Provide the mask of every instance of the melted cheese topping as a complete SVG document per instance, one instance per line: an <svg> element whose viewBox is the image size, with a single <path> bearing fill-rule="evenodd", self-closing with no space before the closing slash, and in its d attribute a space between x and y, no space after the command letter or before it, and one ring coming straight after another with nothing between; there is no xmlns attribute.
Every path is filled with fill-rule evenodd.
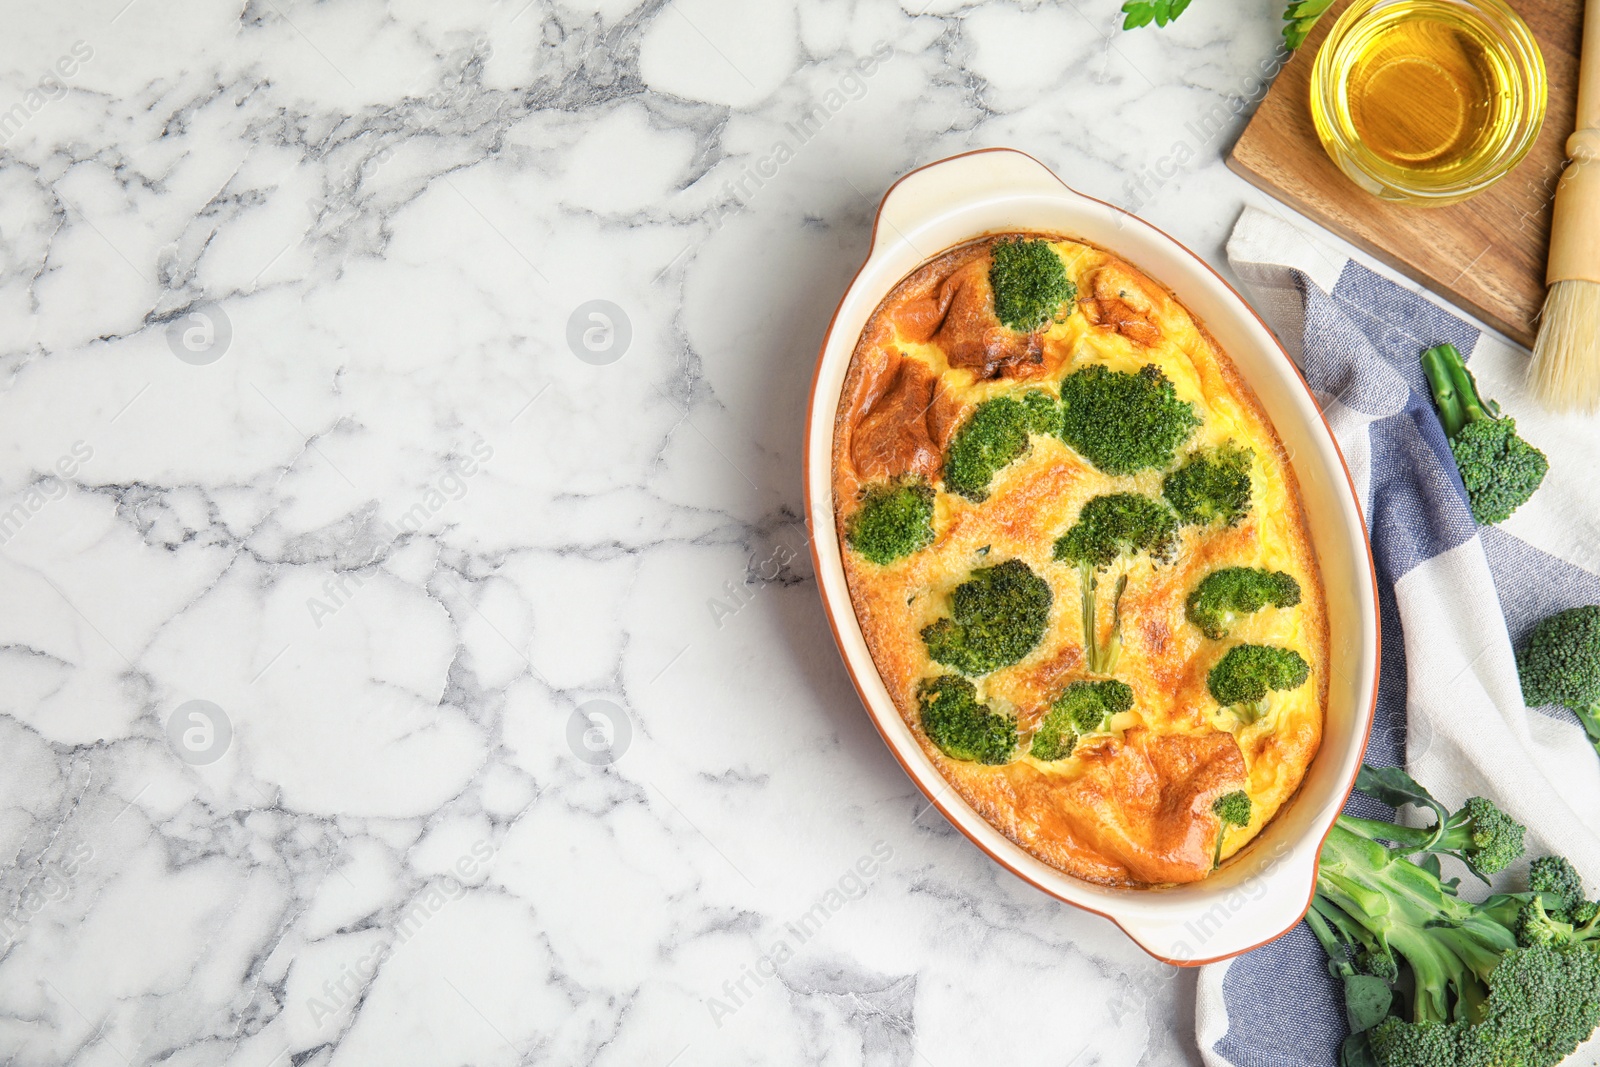
<svg viewBox="0 0 1600 1067"><path fill-rule="evenodd" d="M1293 795L1320 743L1327 692L1327 631L1320 575L1306 531L1295 477L1273 427L1230 362L1178 300L1130 265L1093 246L1045 235L1078 288L1078 304L1069 318L1035 335L1018 335L996 322L987 277L992 237L952 249L903 280L878 308L858 342L841 399L833 451L835 507L841 538L868 485L914 474L936 487L932 545L883 567L843 550L851 599L879 671L903 717L953 788L995 827L1043 861L1080 878L1116 886L1193 882L1209 874L1221 825L1210 806L1222 794L1245 788L1253 801L1251 823L1224 836L1224 857L1244 847ZM1054 541L1074 523L1084 502L1102 493L1135 491L1159 498L1164 470L1117 478L1101 473L1057 437L1032 436L1029 453L996 474L981 504L941 490L945 448L965 417L982 400L1056 382L1095 362L1127 373L1155 363L1204 420L1183 450L1230 441L1253 450L1251 511L1235 527L1184 527L1177 560L1163 565L1134 561L1122 605L1123 645L1116 675L1135 689L1134 708L1113 718L1111 732L1088 736L1067 759L1042 763L1027 754L1026 739L1067 683L1090 677L1085 667L1077 567L1052 560ZM951 672L930 659L919 632L949 612L949 593L976 568L1019 558L1051 586L1053 600L1046 635L1022 661L974 680L980 701L1017 718L1024 742L1014 761L997 767L949 759L922 732L917 692L922 681ZM1229 647L1242 642L1295 648L1311 665L1308 684L1272 695L1268 714L1249 727L1219 707L1206 686L1207 673ZM1185 617L1186 596L1207 573L1228 565L1286 571L1302 586L1301 604L1242 617L1223 641L1208 641ZM1110 629L1108 598L1100 596L1102 641Z"/></svg>

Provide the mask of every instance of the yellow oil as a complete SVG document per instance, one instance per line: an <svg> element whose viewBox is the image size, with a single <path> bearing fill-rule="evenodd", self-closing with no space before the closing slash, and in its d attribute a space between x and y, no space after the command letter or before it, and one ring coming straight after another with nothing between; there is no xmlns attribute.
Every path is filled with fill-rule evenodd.
<svg viewBox="0 0 1600 1067"><path fill-rule="evenodd" d="M1528 116L1526 63L1519 64L1514 45L1469 6L1450 0L1398 0L1377 6L1337 43L1328 68L1333 84L1327 98L1340 142L1361 156L1361 170L1424 195L1473 183L1478 174L1494 166L1525 127Z"/></svg>

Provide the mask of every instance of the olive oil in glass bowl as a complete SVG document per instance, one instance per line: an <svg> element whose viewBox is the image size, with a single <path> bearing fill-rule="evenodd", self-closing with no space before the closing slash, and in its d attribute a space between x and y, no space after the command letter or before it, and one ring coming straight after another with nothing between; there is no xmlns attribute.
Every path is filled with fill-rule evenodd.
<svg viewBox="0 0 1600 1067"><path fill-rule="evenodd" d="M1358 185L1385 200L1424 205L1452 204L1480 191L1508 173L1531 149L1543 122L1548 89L1543 58L1528 26L1500 0L1359 0L1344 11L1318 52L1312 74L1311 109L1317 132L1329 157Z"/></svg>

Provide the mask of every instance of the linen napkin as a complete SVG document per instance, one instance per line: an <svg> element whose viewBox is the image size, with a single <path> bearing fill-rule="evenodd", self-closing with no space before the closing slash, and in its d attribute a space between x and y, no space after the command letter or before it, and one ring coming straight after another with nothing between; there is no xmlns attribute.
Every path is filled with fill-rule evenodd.
<svg viewBox="0 0 1600 1067"><path fill-rule="evenodd" d="M1600 601L1600 419L1547 414L1523 390L1527 352L1269 214L1249 207L1236 225L1226 251L1251 300L1301 368L1342 448L1362 502L1378 573L1382 640L1380 697L1367 762L1402 766L1451 808L1473 795L1488 796L1527 827L1530 856L1554 850L1571 858L1594 896L1600 893L1600 761L1571 712L1555 707L1528 709L1522 699L1513 653L1536 622L1557 610ZM1236 959L1202 969L1198 988L1197 1037L1207 1067L1320 1067L1335 1064L1346 1031L1341 993L1327 971L1323 952L1303 923L1281 940ZM1451 342L1465 355L1483 393L1516 418L1520 435L1547 453L1551 467L1541 489L1504 524L1476 527L1419 364L1422 348ZM1389 810L1357 795L1346 810L1388 817ZM1501 876L1505 885L1522 889L1525 863ZM1572 1062L1594 1062L1600 1041L1593 1041Z"/></svg>

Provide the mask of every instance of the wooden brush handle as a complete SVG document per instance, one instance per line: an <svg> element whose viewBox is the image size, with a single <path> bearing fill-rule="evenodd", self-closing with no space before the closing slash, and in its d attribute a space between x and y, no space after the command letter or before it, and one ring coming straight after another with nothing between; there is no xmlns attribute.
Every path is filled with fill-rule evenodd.
<svg viewBox="0 0 1600 1067"><path fill-rule="evenodd" d="M1585 7L1582 50L1580 61L1576 131L1566 144L1570 162L1557 189L1553 213L1547 283L1568 280L1584 280L1600 283L1600 0L1587 0Z"/></svg>

